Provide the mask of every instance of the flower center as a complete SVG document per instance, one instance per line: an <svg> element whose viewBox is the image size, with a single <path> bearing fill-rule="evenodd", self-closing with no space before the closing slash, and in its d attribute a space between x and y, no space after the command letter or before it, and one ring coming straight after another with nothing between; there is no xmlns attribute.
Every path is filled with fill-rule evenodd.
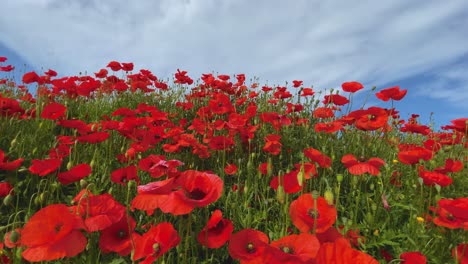
<svg viewBox="0 0 468 264"><path fill-rule="evenodd" d="M256 251L254 245L252 243L248 243L246 248L248 253L254 253Z"/></svg>
<svg viewBox="0 0 468 264"><path fill-rule="evenodd" d="M319 212L314 208L312 208L307 211L307 215L308 215L313 218L319 218L320 216Z"/></svg>

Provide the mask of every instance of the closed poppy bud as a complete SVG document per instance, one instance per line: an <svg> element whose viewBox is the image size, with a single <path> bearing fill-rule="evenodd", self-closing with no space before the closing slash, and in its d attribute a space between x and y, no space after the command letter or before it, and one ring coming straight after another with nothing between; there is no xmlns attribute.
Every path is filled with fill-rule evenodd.
<svg viewBox="0 0 468 264"><path fill-rule="evenodd" d="M324 196L325 200L326 200L328 205L333 205L334 203L334 195L332 191L328 190L326 192L325 190Z"/></svg>
<svg viewBox="0 0 468 264"><path fill-rule="evenodd" d="M83 189L87 187L88 186L88 182L86 180L82 179L80 181L80 187Z"/></svg>
<svg viewBox="0 0 468 264"><path fill-rule="evenodd" d="M284 189L282 185L279 185L277 189L277 191L276 195L277 199L280 203L284 203L285 199L285 194Z"/></svg>
<svg viewBox="0 0 468 264"><path fill-rule="evenodd" d="M343 181L343 175L342 174L338 174L336 175L337 179L337 180L339 183Z"/></svg>
<svg viewBox="0 0 468 264"><path fill-rule="evenodd" d="M3 203L6 207L7 206L10 205L13 201L13 196L10 194L9 194L4 198Z"/></svg>
<svg viewBox="0 0 468 264"><path fill-rule="evenodd" d="M10 237L9 237L11 242L14 243L16 243L20 238L20 233L19 233L15 230L13 230L10 235Z"/></svg>

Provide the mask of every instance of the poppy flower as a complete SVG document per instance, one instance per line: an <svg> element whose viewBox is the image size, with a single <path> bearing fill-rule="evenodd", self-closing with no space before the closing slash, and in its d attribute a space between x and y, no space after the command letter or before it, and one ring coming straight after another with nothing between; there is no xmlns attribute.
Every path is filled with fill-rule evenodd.
<svg viewBox="0 0 468 264"><path fill-rule="evenodd" d="M172 224L167 222L163 222L152 228L135 241L136 246L133 258L133 260L138 260L144 258L140 263L143 264L151 264L165 253L172 248L176 247L180 242L180 237L178 233L174 228Z"/></svg>
<svg viewBox="0 0 468 264"><path fill-rule="evenodd" d="M11 190L13 190L13 186L10 183L6 182L0 182L0 198L3 198L10 194Z"/></svg>
<svg viewBox="0 0 468 264"><path fill-rule="evenodd" d="M297 80L293 80L293 87L296 88L300 87L303 83L303 81Z"/></svg>
<svg viewBox="0 0 468 264"><path fill-rule="evenodd" d="M114 252L121 256L126 256L130 254L132 249L132 236L136 238L137 234L134 231L136 224L135 220L130 216L124 215L121 220L102 230L100 235L99 242L99 247L103 253L107 253ZM127 221L130 220L130 223Z"/></svg>
<svg viewBox="0 0 468 264"><path fill-rule="evenodd" d="M314 262L316 256L318 252L320 247L320 243L316 236L311 234L305 233L300 234L294 234L283 237L277 240L271 242L270 246L279 250L268 250L268 253L272 255L272 259L274 262L270 260L269 264L270 263L293 264L304 264Z"/></svg>
<svg viewBox="0 0 468 264"><path fill-rule="evenodd" d="M177 167L183 165L184 163L178 160L172 160L166 161L165 156L161 155L154 155L152 154L147 157L140 160L138 165L141 170L149 172L152 178L159 178L165 175L169 177L175 177L180 173L177 169Z"/></svg>
<svg viewBox="0 0 468 264"><path fill-rule="evenodd" d="M23 83L28 84L35 82L40 82L41 78L33 71L24 74L22 79Z"/></svg>
<svg viewBox="0 0 468 264"><path fill-rule="evenodd" d="M8 66L0 66L0 71L3 72L9 72L14 70L15 68L15 67L11 65L6 65Z"/></svg>
<svg viewBox="0 0 468 264"><path fill-rule="evenodd" d="M345 97L338 94L331 94L333 95L328 95L324 96L324 100L321 102L326 105L328 104L332 104L336 105L341 106L345 105L349 103L349 100Z"/></svg>
<svg viewBox="0 0 468 264"><path fill-rule="evenodd" d="M7 57L1 56L0 57L0 63L4 62L8 60Z"/></svg>
<svg viewBox="0 0 468 264"><path fill-rule="evenodd" d="M122 67L122 70L126 71L129 72L127 71L132 71L134 67L134 64L132 63L121 63Z"/></svg>
<svg viewBox="0 0 468 264"><path fill-rule="evenodd" d="M427 161L433 158L433 152L423 147L411 144L400 144L399 146L398 159L402 163L410 165L418 163L420 159Z"/></svg>
<svg viewBox="0 0 468 264"><path fill-rule="evenodd" d="M376 93L376 97L385 102L390 100L390 99L398 101L400 100L406 95L407 91L406 89L401 91L399 86L395 86L393 87L387 88L380 91Z"/></svg>
<svg viewBox="0 0 468 264"><path fill-rule="evenodd" d="M220 135L222 136L216 136L211 138L208 144L209 148L212 150L223 150L230 151L234 147L235 143L233 139L229 137L224 136Z"/></svg>
<svg viewBox="0 0 468 264"><path fill-rule="evenodd" d="M438 216L433 219L433 221L436 225L446 227L452 229L464 228L463 229L468 231L468 198L458 198L456 199L440 199L438 202L438 208L435 210Z"/></svg>
<svg viewBox="0 0 468 264"><path fill-rule="evenodd" d="M303 151L304 155L312 161L316 162L320 167L325 168L330 168L331 166L331 162L332 162L331 158L326 155L322 153L318 150L313 148L306 148L308 149L303 149Z"/></svg>
<svg viewBox="0 0 468 264"><path fill-rule="evenodd" d="M463 165L462 161L458 160L455 161L451 159L446 159L444 167L439 167L433 170L436 172L445 174L451 172L458 172L462 170L464 166Z"/></svg>
<svg viewBox="0 0 468 264"><path fill-rule="evenodd" d="M76 206L72 206L71 209L75 214L80 215L84 218L84 224L88 232L93 232L102 230L116 223L121 220L124 215L125 211L125 207L117 201L108 193L99 195L93 195L89 193L85 195L80 194L75 197L75 201L78 201Z"/></svg>
<svg viewBox="0 0 468 264"><path fill-rule="evenodd" d="M138 193L131 203L131 210L137 209L146 211L147 215L152 215L155 209L159 208L161 204L165 203L173 189L177 187L174 183L175 178L171 178L162 181L152 182L145 185L141 185L136 188Z"/></svg>
<svg viewBox="0 0 468 264"><path fill-rule="evenodd" d="M313 112L313 117L316 118L333 118L335 115L332 108L328 107L317 107Z"/></svg>
<svg viewBox="0 0 468 264"><path fill-rule="evenodd" d="M86 135L78 136L77 138L78 142L83 143L88 143L93 144L102 142L106 140L110 135L108 132L102 131L100 132L90 133Z"/></svg>
<svg viewBox="0 0 468 264"><path fill-rule="evenodd" d="M324 232L334 224L336 220L337 214L337 210L333 205L329 205L323 197L319 197L315 200L309 192L300 196L290 204L289 213L293 224L302 232L308 232L311 230L315 231L316 233L320 233Z"/></svg>
<svg viewBox="0 0 468 264"><path fill-rule="evenodd" d="M13 230L6 233L4 237L5 246L9 248L15 248L21 246L21 234L22 230L21 228L17 228Z"/></svg>
<svg viewBox="0 0 468 264"><path fill-rule="evenodd" d="M367 131L373 131L382 128L388 128L388 121L389 117L387 112L385 109L378 107L370 107L367 109L355 110L348 115L348 117L354 118L354 126L360 130Z"/></svg>
<svg viewBox="0 0 468 264"><path fill-rule="evenodd" d="M86 164L80 164L73 167L69 170L65 172L62 172L58 174L58 180L61 184L66 185L71 184L69 183L77 182L86 177L90 175L92 171L90 165Z"/></svg>
<svg viewBox="0 0 468 264"><path fill-rule="evenodd" d="M302 190L302 188L303 184L298 182L298 174L301 172L298 170L292 170L292 171L280 176L274 176L270 182L270 187L275 190L277 190L280 185L284 188L284 192L287 193L296 193Z"/></svg>
<svg viewBox="0 0 468 264"><path fill-rule="evenodd" d="M401 254L399 258L403 260L402 263L407 264L426 264L427 262L426 256L419 252L405 252Z"/></svg>
<svg viewBox="0 0 468 264"><path fill-rule="evenodd" d="M385 165L385 163L382 159L373 157L374 158L371 158L367 161L363 161L359 160L352 154L348 154L344 156L343 156L341 160L341 161L348 170L350 174L355 175L361 175L367 173L368 173L374 176L378 176L380 173L380 167Z"/></svg>
<svg viewBox="0 0 468 264"><path fill-rule="evenodd" d="M111 68L112 71L118 71L122 69L122 65L118 62L116 61L112 61L108 63L107 67Z"/></svg>
<svg viewBox="0 0 468 264"><path fill-rule="evenodd" d="M193 81L190 77L186 75L187 73L187 71L181 71L178 69L177 68L177 73L175 73L175 79L174 83L182 84L186 84L190 85L194 82Z"/></svg>
<svg viewBox="0 0 468 264"><path fill-rule="evenodd" d="M308 96L313 96L315 93L312 88L303 88L301 94L299 95L304 97Z"/></svg>
<svg viewBox="0 0 468 264"><path fill-rule="evenodd" d="M83 223L80 217L71 213L68 207L62 204L53 204L43 208L34 214L25 225L21 233L21 239L22 245L27 248L22 252L22 257L28 261L33 262L46 261L50 261L66 257L74 257L84 250L87 244L87 240L80 230L84 228Z"/></svg>
<svg viewBox="0 0 468 264"><path fill-rule="evenodd" d="M281 137L280 135L270 134L265 137L265 142L266 142L263 148L263 151L267 152L273 155L278 155L281 151L282 144L280 142Z"/></svg>
<svg viewBox="0 0 468 264"><path fill-rule="evenodd" d="M234 234L233 234L229 242L228 250L229 254L233 259L240 260L240 263L263 263L263 255L265 250L268 246L269 240L268 236L262 232L252 229L244 229Z"/></svg>
<svg viewBox="0 0 468 264"><path fill-rule="evenodd" d="M360 90L364 88L364 87L361 83L353 81L354 82L346 82L342 84L342 87L343 91L353 93Z"/></svg>
<svg viewBox="0 0 468 264"><path fill-rule="evenodd" d="M32 160L32 164L29 168L29 171L33 174L37 174L42 177L47 175L57 170L60 166L63 160L59 159L50 159L40 160L34 159Z"/></svg>
<svg viewBox="0 0 468 264"><path fill-rule="evenodd" d="M229 240L234 229L233 224L229 219L222 218L222 212L219 210L215 210L209 220L206 226L200 232L197 237L198 242L204 246L211 248L219 248L225 244Z"/></svg>
<svg viewBox="0 0 468 264"><path fill-rule="evenodd" d="M343 129L343 125L341 122L337 121L331 121L333 122L321 123L316 123L314 126L314 128L315 132L320 133L318 132L333 133L339 131Z"/></svg>
<svg viewBox="0 0 468 264"><path fill-rule="evenodd" d="M433 171L429 171L425 170L423 166L420 166L418 170L419 170L419 177L423 178L423 183L428 186L433 186L436 184L442 187L444 187L448 186L453 182L452 178L451 178L445 174Z"/></svg>
<svg viewBox="0 0 468 264"><path fill-rule="evenodd" d="M174 182L178 189L170 193L165 203L159 204L159 208L166 213L170 213L174 215L181 215L190 213L195 207L204 207L214 202L220 198L223 190L223 180L216 175L211 173L192 170L188 170L181 173Z"/></svg>
<svg viewBox="0 0 468 264"><path fill-rule="evenodd" d="M331 243L326 243L322 244L317 254L316 259L316 264L353 264L357 263L362 264L378 264L379 262L368 254L352 248L349 241L343 238L338 238L335 242Z"/></svg>
<svg viewBox="0 0 468 264"><path fill-rule="evenodd" d="M8 157L6 157L4 152L0 148L0 170L4 170L9 171L15 170L20 167L22 163L25 160L22 158L20 158L13 161L8 161Z"/></svg>
<svg viewBox="0 0 468 264"><path fill-rule="evenodd" d="M466 244L460 244L455 248L452 251L452 256L457 259L457 261L461 264L468 264L468 243L464 243Z"/></svg>
<svg viewBox="0 0 468 264"><path fill-rule="evenodd" d="M447 128L445 129L452 129L462 133L467 133L468 131L468 118L458 118L460 119L456 119L449 121L453 124L445 127Z"/></svg>
<svg viewBox="0 0 468 264"><path fill-rule="evenodd" d="M137 172L137 168L134 164L129 166L125 167L114 170L111 174L111 181L125 186L130 180L135 180L138 185L140 181Z"/></svg>
<svg viewBox="0 0 468 264"><path fill-rule="evenodd" d="M228 175L234 175L237 171L237 166L234 164L229 164L225 166L224 172Z"/></svg>

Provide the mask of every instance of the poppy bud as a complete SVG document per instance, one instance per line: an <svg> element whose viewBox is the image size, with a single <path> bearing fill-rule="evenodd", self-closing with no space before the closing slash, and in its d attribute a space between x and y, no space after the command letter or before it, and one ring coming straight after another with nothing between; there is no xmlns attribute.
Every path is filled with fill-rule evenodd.
<svg viewBox="0 0 468 264"><path fill-rule="evenodd" d="M16 146L17 142L16 136L10 143L10 148L12 149Z"/></svg>
<svg viewBox="0 0 468 264"><path fill-rule="evenodd" d="M95 164L95 160L93 158L90 163L90 167L92 167L93 168Z"/></svg>
<svg viewBox="0 0 468 264"><path fill-rule="evenodd" d="M66 168L68 169L66 170L70 170L73 166L72 160L71 162L70 160L67 164Z"/></svg>
<svg viewBox="0 0 468 264"><path fill-rule="evenodd" d="M332 206L334 203L334 195L332 191L328 190L326 192L325 190L324 196L325 200L326 200L328 205Z"/></svg>
<svg viewBox="0 0 468 264"><path fill-rule="evenodd" d="M10 205L13 201L13 195L9 194L4 198L3 203L6 207L7 206Z"/></svg>
<svg viewBox="0 0 468 264"><path fill-rule="evenodd" d="M336 176L337 178L337 180L340 184L343 180L343 174L337 174Z"/></svg>
<svg viewBox="0 0 468 264"><path fill-rule="evenodd" d="M319 195L319 192L315 190L312 191L312 196L314 200L318 199Z"/></svg>
<svg viewBox="0 0 468 264"><path fill-rule="evenodd" d="M284 203L285 199L285 194L284 189L282 185L279 185L277 189L277 191L276 195L277 199L281 204Z"/></svg>
<svg viewBox="0 0 468 264"><path fill-rule="evenodd" d="M88 182L84 179L81 179L80 182L80 187L83 189L87 187L88 186Z"/></svg>
<svg viewBox="0 0 468 264"><path fill-rule="evenodd" d="M18 242L18 241L20 238L20 233L19 233L15 230L14 229L11 233L9 238L12 243L14 243Z"/></svg>

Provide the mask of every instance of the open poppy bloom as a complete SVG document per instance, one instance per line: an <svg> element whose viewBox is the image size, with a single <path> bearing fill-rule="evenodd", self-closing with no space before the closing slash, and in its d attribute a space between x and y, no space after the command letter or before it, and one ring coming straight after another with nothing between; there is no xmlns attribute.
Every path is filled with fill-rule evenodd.
<svg viewBox="0 0 468 264"><path fill-rule="evenodd" d="M234 229L232 222L228 219L222 218L222 213L220 210L216 210L212 215L209 220L207 224L198 235L197 239L199 243L209 248L218 248L224 245L229 239Z"/></svg>
<svg viewBox="0 0 468 264"><path fill-rule="evenodd" d="M405 252L400 255L400 259L404 260L403 261L402 263L409 264L425 264L427 263L427 259L426 258L422 253L418 252Z"/></svg>
<svg viewBox="0 0 468 264"><path fill-rule="evenodd" d="M133 231L136 225L135 221L132 217L128 216L123 216L121 220L102 230L100 235L99 242L99 248L105 253L115 252L121 256L126 256L130 254L132 249L132 242L131 240L133 235L135 241L139 235ZM130 221L130 223L128 222L127 217Z"/></svg>
<svg viewBox="0 0 468 264"><path fill-rule="evenodd" d="M372 174L370 175L376 176L380 174L380 170L379 172L380 167L385 165L385 163L382 159L373 157L374 158L371 158L367 161L359 160L352 154L348 154L344 156L343 156L341 160L341 161L348 170L350 174L355 175L361 175L367 173Z"/></svg>
<svg viewBox="0 0 468 264"><path fill-rule="evenodd" d="M389 101L390 99L398 101L400 100L406 95L407 91L406 89L401 91L399 86L395 86L393 87L388 88L381 90L382 91L376 93L376 97L383 101Z"/></svg>
<svg viewBox="0 0 468 264"><path fill-rule="evenodd" d="M343 91L353 93L360 90L364 88L364 87L361 83L353 81L351 82L346 82L342 84L342 87Z"/></svg>
<svg viewBox="0 0 468 264"><path fill-rule="evenodd" d="M461 228L468 231L468 198L458 198L456 199L440 199L438 203L439 207L435 210L438 216L433 219L434 223L439 226L448 227L446 228L454 229Z"/></svg>
<svg viewBox="0 0 468 264"><path fill-rule="evenodd" d="M378 264L379 262L369 255L363 252L356 250L352 248L349 241L343 238L338 238L335 242L331 243L326 243L322 244L317 254L316 260L315 264L359 264Z"/></svg>
<svg viewBox="0 0 468 264"><path fill-rule="evenodd" d="M228 251L230 255L233 259L240 260L241 264L254 264L268 263L263 261L265 250L268 246L269 240L268 236L262 232L252 229L244 229L234 234L233 234L229 242Z"/></svg>
<svg viewBox="0 0 468 264"><path fill-rule="evenodd" d="M38 160L34 159L32 160L32 164L29 168L29 171L33 174L37 174L37 175L42 177L47 175L57 170L60 166L63 160L59 159L52 159Z"/></svg>
<svg viewBox="0 0 468 264"><path fill-rule="evenodd" d="M22 158L12 161L8 161L8 157L6 157L4 152L0 148L0 170L6 170L8 171L15 170L20 167L24 159Z"/></svg>
<svg viewBox="0 0 468 264"><path fill-rule="evenodd" d="M337 215L337 211L335 207L328 204L326 200L322 197L318 197L315 201L311 193L307 193L300 196L290 204L289 213L293 224L302 232L308 232L312 230L313 232L320 233L324 232L334 224L336 220Z"/></svg>
<svg viewBox="0 0 468 264"><path fill-rule="evenodd" d="M320 247L320 243L316 236L311 234L305 233L300 234L294 234L283 237L277 240L271 242L270 247L267 252L273 257L269 261L269 263L287 264L302 264L313 263L318 252Z"/></svg>
<svg viewBox="0 0 468 264"><path fill-rule="evenodd" d="M23 258L31 262L50 261L66 257L73 257L77 255L85 249L87 242L86 237L81 233L80 229L85 229L80 216L71 213L68 207L63 204L54 204L43 208L34 214L25 225L21 233L21 244L27 248L22 253Z"/></svg>
<svg viewBox="0 0 468 264"><path fill-rule="evenodd" d="M59 103L51 102L45 106L41 114L41 118L45 119L54 120L65 117L65 113L67 109L65 106Z"/></svg>
<svg viewBox="0 0 468 264"><path fill-rule="evenodd" d="M180 242L180 237L177 232L174 228L172 224L167 222L163 222L154 227L153 227L135 241L136 242L136 246L133 258L134 260L138 260L144 258L140 263L143 264L151 264L165 253L172 248L177 246Z"/></svg>

